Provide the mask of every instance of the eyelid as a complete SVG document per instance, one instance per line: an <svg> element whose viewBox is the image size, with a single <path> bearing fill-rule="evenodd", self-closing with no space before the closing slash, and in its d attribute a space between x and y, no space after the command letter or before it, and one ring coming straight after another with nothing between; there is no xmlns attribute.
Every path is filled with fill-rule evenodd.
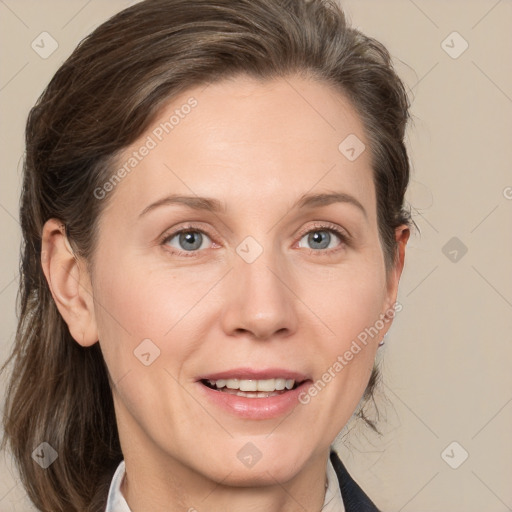
<svg viewBox="0 0 512 512"><path fill-rule="evenodd" d="M343 240L348 242L352 237L348 231L340 226L336 224L326 221L313 221L313 226L309 226L300 231L299 236L301 238L306 234L316 229L319 230L332 230L338 234Z"/></svg>

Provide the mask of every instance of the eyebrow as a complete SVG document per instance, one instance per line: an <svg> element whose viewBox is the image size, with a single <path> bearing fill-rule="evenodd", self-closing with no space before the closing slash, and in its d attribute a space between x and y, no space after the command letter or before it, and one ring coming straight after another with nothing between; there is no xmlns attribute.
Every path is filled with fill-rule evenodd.
<svg viewBox="0 0 512 512"><path fill-rule="evenodd" d="M173 194L165 197L149 205L139 214L139 218L158 207L176 204L181 204L187 206L192 209L202 211L207 211L215 213L225 213L226 209L226 205L217 199L205 197L177 195ZM303 209L321 207L336 203L345 203L350 204L358 208L364 215L367 219L367 213L361 202L354 197L346 193L340 192L333 192L329 193L305 194L298 199L291 208L294 209Z"/></svg>

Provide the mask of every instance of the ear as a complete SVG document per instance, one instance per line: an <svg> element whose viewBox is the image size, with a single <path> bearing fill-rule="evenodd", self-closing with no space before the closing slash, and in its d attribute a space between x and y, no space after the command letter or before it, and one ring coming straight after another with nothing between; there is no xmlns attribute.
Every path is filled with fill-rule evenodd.
<svg viewBox="0 0 512 512"><path fill-rule="evenodd" d="M406 225L401 225L395 229L396 251L392 268L389 270L387 278L386 311L392 310L396 301L398 290L399 281L403 270L405 259L405 249L410 236L410 228ZM392 324L389 321L389 326Z"/></svg>
<svg viewBox="0 0 512 512"><path fill-rule="evenodd" d="M42 240L41 264L53 298L60 313L66 323L73 338L82 346L90 346L98 341L98 333L94 311L94 302L90 277L86 269L85 263L76 256L67 238L63 223L53 218L47 221L43 227Z"/></svg>

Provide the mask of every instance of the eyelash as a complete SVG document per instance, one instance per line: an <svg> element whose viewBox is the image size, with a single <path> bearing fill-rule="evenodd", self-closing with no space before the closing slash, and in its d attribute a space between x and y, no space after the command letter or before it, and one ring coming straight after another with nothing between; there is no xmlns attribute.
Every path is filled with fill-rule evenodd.
<svg viewBox="0 0 512 512"><path fill-rule="evenodd" d="M299 234L299 241L306 235L312 232L323 231L333 232L340 240L342 246L350 246L350 236L345 231L330 223L318 223ZM213 242L213 237L208 231L193 224L189 224L180 229L169 234L169 233L164 234L160 244L164 245L170 240L183 233L192 232L198 232L207 235ZM339 247L332 249L325 249L319 250L309 249L310 254L317 256L323 256L332 254L342 249L344 247ZM202 251L180 251L173 248L170 252L174 255L188 257L197 257L197 254Z"/></svg>

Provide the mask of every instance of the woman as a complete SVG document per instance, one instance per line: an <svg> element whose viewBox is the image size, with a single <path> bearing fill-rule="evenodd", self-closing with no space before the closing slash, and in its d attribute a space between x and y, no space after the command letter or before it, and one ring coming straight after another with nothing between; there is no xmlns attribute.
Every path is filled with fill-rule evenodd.
<svg viewBox="0 0 512 512"><path fill-rule="evenodd" d="M20 316L4 420L6 437L20 468L23 483L36 507L43 511L165 511L169 510L374 511L378 508L350 476L330 444L364 399L370 398L378 375L374 362L376 352L392 322L411 220L403 204L410 171L403 139L408 115L407 97L382 45L347 26L342 12L333 2L300 0L146 0L119 13L88 36L60 68L28 116L21 217L24 236ZM377 428L360 410L355 413Z"/></svg>

